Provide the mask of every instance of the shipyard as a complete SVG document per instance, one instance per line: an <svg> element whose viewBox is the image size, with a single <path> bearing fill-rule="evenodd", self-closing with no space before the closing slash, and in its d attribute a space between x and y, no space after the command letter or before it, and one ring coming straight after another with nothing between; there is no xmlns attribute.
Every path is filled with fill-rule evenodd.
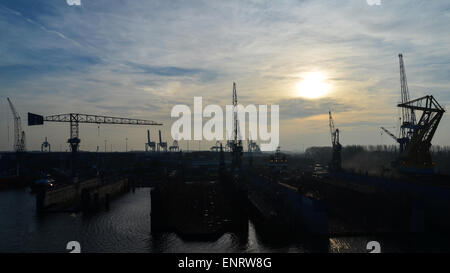
<svg viewBox="0 0 450 273"><path fill-rule="evenodd" d="M355 1L338 6L325 1L298 3L204 3L200 5L181 3L96 3L77 0L46 4L39 0L42 9L11 1L0 5L0 28L5 35L0 44L0 51L7 53L0 64L0 253L165 253L175 258L166 266L188 270L211 271L222 269L272 269L280 264L274 253L450 253L450 179L449 58L447 29L439 27L449 23L448 4L416 5L378 1Z"/></svg>
<svg viewBox="0 0 450 273"><path fill-rule="evenodd" d="M410 239L413 247L419 247L423 240L430 240L428 235L437 232L443 236L442 241L450 227L450 220L438 216L446 213L450 207L449 175L435 170L430 143L445 111L433 96L401 102L398 106L405 110L399 138L383 127L381 129L399 143L398 149L390 150L381 146L365 153L385 153L388 160L378 167L379 171L375 173L361 165L360 169L346 168L346 156L360 156L365 151L364 147L341 146L338 124L329 110L330 147L310 147L303 153L285 153L278 147L275 152L263 152L254 140L242 141L237 111L233 111L233 138L225 143L218 141L207 151L183 151L175 139L170 147L163 140L159 128L157 142L151 139L151 129L147 129L146 141L142 151L124 152L84 152L80 150L79 127L81 123L108 124L125 124L129 126L163 126L156 121L80 114L68 114L44 116L28 112L28 126L44 126L49 122L69 123L71 152L52 152L46 137L39 152L27 152L20 119L10 99L8 103L15 118L16 134L14 141L16 153L2 153L3 172L12 174L2 178L2 188L7 191L13 188L26 188L34 196L36 213L40 215L51 213L81 213L93 215L109 208L118 196L146 188L150 189L150 219L149 232L156 237L171 232L187 242L203 241L210 242L218 241L225 234L233 234L240 244L245 244L249 235L249 222L267 240L284 240L304 243L313 252L327 252L330 248L330 238L379 236L388 237L393 234ZM408 100L403 60L400 53L401 97ZM237 83L233 83L232 94L233 108L238 105Z"/></svg>

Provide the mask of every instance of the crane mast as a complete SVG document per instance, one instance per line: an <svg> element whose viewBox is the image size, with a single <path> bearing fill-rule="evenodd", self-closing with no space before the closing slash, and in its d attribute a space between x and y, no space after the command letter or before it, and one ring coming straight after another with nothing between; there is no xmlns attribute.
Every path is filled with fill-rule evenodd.
<svg viewBox="0 0 450 273"><path fill-rule="evenodd" d="M147 143L145 143L145 149L147 152L150 148L150 151L155 152L156 147L156 143L151 141L150 134L150 130L147 130Z"/></svg>
<svg viewBox="0 0 450 273"><path fill-rule="evenodd" d="M237 96L236 85L234 81L233 83L233 92L232 96L233 114L234 130L233 139L236 144L238 141L238 127L237 108Z"/></svg>
<svg viewBox="0 0 450 273"><path fill-rule="evenodd" d="M334 121L332 117L331 111L329 111L329 123L331 138L331 142L334 147L335 144L335 130Z"/></svg>
<svg viewBox="0 0 450 273"><path fill-rule="evenodd" d="M339 129L335 128L334 121L330 110L329 112L329 124L331 137L332 149L332 159L330 165L330 169L333 171L337 171L341 170L341 154L342 146L339 142Z"/></svg>
<svg viewBox="0 0 450 273"><path fill-rule="evenodd" d="M17 152L24 152L25 150L25 133L22 129L21 124L21 119L11 101L8 97L7 100L11 109L14 119L14 150Z"/></svg>
<svg viewBox="0 0 450 273"><path fill-rule="evenodd" d="M413 129L416 123L416 119L415 114L413 109L401 108L402 116L402 123L400 131L400 137L405 142L410 139L413 132ZM402 54L399 54L400 75L401 89L401 102L402 104L410 101L409 89L408 88L406 75L404 63Z"/></svg>
<svg viewBox="0 0 450 273"><path fill-rule="evenodd" d="M231 145L232 155L233 153L232 162L233 167L238 168L240 168L241 162L241 158L243 151L242 142L239 138L238 136L239 132L239 128L237 108L238 104L237 97L236 83L234 81L233 84L232 102L233 106L233 121L234 123L233 140Z"/></svg>

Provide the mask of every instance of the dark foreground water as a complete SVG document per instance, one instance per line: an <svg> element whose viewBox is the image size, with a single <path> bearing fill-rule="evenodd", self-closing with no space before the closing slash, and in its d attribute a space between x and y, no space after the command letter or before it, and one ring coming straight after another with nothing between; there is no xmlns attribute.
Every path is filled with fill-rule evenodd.
<svg viewBox="0 0 450 273"><path fill-rule="evenodd" d="M0 252L68 252L65 245L70 241L78 241L81 245L81 252L128 252L132 253L159 252L303 252L317 251L315 247L297 240L279 240L275 238L268 239L258 233L258 228L250 220L248 234L244 239L240 238L233 234L225 234L215 242L184 241L175 234L167 233L156 236L152 236L150 228L150 188L141 188L132 193L132 191L112 200L109 211L101 211L87 215L80 213L51 213L37 216L35 208L35 198L26 190L0 192ZM321 250L332 252L368 252L365 244L375 238L356 237L346 238L333 238L321 245ZM377 239L382 245L382 251L396 252L402 250L402 243L397 240Z"/></svg>

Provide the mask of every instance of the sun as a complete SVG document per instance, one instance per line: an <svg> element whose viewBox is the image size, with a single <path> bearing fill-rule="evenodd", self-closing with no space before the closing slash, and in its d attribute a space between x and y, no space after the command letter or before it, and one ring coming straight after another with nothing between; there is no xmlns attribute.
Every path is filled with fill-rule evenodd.
<svg viewBox="0 0 450 273"><path fill-rule="evenodd" d="M316 99L321 98L325 96L329 93L331 89L331 85L326 82L326 78L324 74L320 72L310 72L303 75L303 80L297 84L298 96L309 99Z"/></svg>

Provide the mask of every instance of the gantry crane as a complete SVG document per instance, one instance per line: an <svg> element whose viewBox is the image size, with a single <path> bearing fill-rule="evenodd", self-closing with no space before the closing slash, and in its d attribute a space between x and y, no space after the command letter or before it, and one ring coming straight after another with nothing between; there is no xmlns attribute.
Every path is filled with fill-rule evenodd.
<svg viewBox="0 0 450 273"><path fill-rule="evenodd" d="M22 129L21 124L21 119L14 106L9 98L7 98L7 100L11 109L14 119L14 150L17 152L24 152L26 148L25 147L25 133Z"/></svg>
<svg viewBox="0 0 450 273"><path fill-rule="evenodd" d="M51 152L51 146L47 139L47 137L45 137L45 141L41 144L41 152Z"/></svg>
<svg viewBox="0 0 450 273"><path fill-rule="evenodd" d="M178 140L175 139L173 142L172 146L169 147L169 151L174 152L178 152L179 150L179 145Z"/></svg>
<svg viewBox="0 0 450 273"><path fill-rule="evenodd" d="M162 142L161 130L159 130L159 139L158 148L158 152L160 151L167 152L167 142Z"/></svg>
<svg viewBox="0 0 450 273"><path fill-rule="evenodd" d="M174 140L173 141L172 145L169 147L169 151L172 152L176 152L180 151L180 149L178 139L178 135L176 135Z"/></svg>
<svg viewBox="0 0 450 273"><path fill-rule="evenodd" d="M28 126L41 125L45 122L65 122L70 123L70 137L67 141L70 145L72 153L76 153L79 149L79 144L81 141L79 137L79 124L82 123L106 124L110 124L143 125L163 125L154 121L148 120L125 118L106 116L74 113L53 115L43 117L43 116L31 113L28 113Z"/></svg>
<svg viewBox="0 0 450 273"><path fill-rule="evenodd" d="M152 143L150 136L150 130L147 130L147 143L145 143L145 148L146 152L148 152L150 148L150 151L155 152L156 148L156 143L153 141Z"/></svg>
<svg viewBox="0 0 450 273"><path fill-rule="evenodd" d="M332 158L330 164L330 169L334 171L338 171L341 170L341 154L342 146L339 141L339 129L337 128L335 129L334 121L332 117L331 111L329 111L329 124L331 137L332 147Z"/></svg>

